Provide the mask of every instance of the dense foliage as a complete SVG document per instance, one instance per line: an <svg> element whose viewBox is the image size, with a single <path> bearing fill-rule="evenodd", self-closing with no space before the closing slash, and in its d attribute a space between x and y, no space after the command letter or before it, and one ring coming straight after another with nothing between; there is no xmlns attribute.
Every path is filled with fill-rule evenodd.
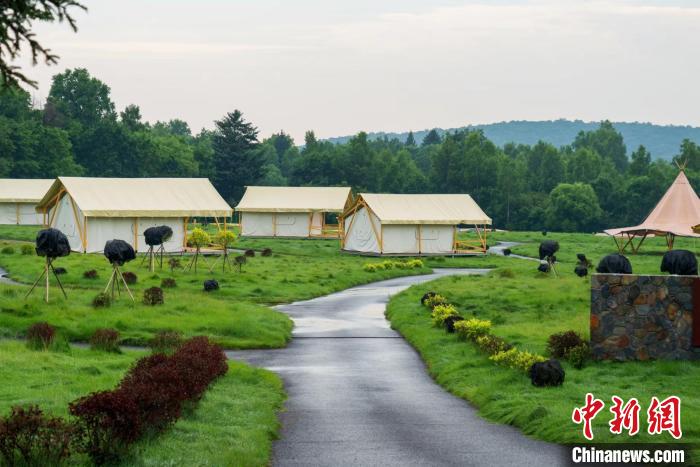
<svg viewBox="0 0 700 467"><path fill-rule="evenodd" d="M110 88L81 68L55 75L47 101L41 110L33 107L28 92L9 88L0 93L0 178L51 177L61 175L112 176L142 177L153 176L208 177L231 204L238 202L246 185L350 185L357 191L409 193L469 193L494 220L495 227L512 229L586 231L640 223L673 180L678 170L672 163L655 159L642 145L629 152L621 133L609 122L603 122L595 129L580 132L562 148L542 141L529 145L508 143L498 147L479 129L467 129L444 133L430 131L418 141L411 132L405 140L382 138L371 140L364 131L339 144L318 140L312 130L307 133L302 147L283 131L260 141L257 128L236 109L215 122L213 131L203 130L194 136L186 123L178 119L150 124L142 121L139 108L133 104L118 112L110 96ZM684 140L675 159L687 163L689 179L700 187L700 147L690 140Z"/></svg>

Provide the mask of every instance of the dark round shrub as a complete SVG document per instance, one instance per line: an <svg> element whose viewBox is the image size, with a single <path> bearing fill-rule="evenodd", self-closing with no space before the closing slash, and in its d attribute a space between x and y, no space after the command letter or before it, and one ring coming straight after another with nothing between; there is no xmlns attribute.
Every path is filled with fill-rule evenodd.
<svg viewBox="0 0 700 467"><path fill-rule="evenodd" d="M92 269L92 270L85 271L83 274L83 277L87 279L94 279L98 278L98 274L96 270Z"/></svg>
<svg viewBox="0 0 700 467"><path fill-rule="evenodd" d="M161 288L157 287L152 287L144 290L143 302L144 304L153 306L158 305L162 305L164 302L163 292Z"/></svg>
<svg viewBox="0 0 700 467"><path fill-rule="evenodd" d="M512 252L510 248L505 248L503 251L503 255L506 256L510 256Z"/></svg>
<svg viewBox="0 0 700 467"><path fill-rule="evenodd" d="M97 329L90 338L90 345L93 350L101 350L101 351L118 353L120 352L119 345L119 332L114 329Z"/></svg>
<svg viewBox="0 0 700 467"><path fill-rule="evenodd" d="M55 267L54 270L55 274L59 275L66 274L67 272L67 270L63 267Z"/></svg>
<svg viewBox="0 0 700 467"><path fill-rule="evenodd" d="M179 258L173 257L168 260L168 264L172 272L176 269L181 269L182 267L181 262Z"/></svg>
<svg viewBox="0 0 700 467"><path fill-rule="evenodd" d="M454 333L455 329L454 325L456 322L464 320L464 318L458 315L451 315L446 318L443 322L443 324L445 328L448 333Z"/></svg>
<svg viewBox="0 0 700 467"><path fill-rule="evenodd" d="M559 386L563 384L565 377L565 373L558 360L551 359L547 361L534 363L530 368L529 373L532 384L538 387Z"/></svg>
<svg viewBox="0 0 700 467"><path fill-rule="evenodd" d="M244 252L246 253L244 253L246 257L254 257L255 255L255 251L251 249L249 249Z"/></svg>
<svg viewBox="0 0 700 467"><path fill-rule="evenodd" d="M572 330L553 334L548 338L547 347L548 351L553 358L564 358L569 350L580 345L586 343L579 334Z"/></svg>
<svg viewBox="0 0 700 467"><path fill-rule="evenodd" d="M217 280L212 279L210 280L206 280L203 285L204 287L204 291L208 292L216 290L220 289L219 288L219 284Z"/></svg>
<svg viewBox="0 0 700 467"><path fill-rule="evenodd" d="M48 349L55 339L56 332L54 327L45 322L39 322L31 325L27 331L27 344L29 348L36 350L44 350Z"/></svg>
<svg viewBox="0 0 700 467"><path fill-rule="evenodd" d="M105 308L111 306L111 298L107 293L101 292L94 297L92 301L92 306L95 308Z"/></svg>
<svg viewBox="0 0 700 467"><path fill-rule="evenodd" d="M429 298L433 297L437 294L436 293L432 291L428 291L422 296L420 300L421 304L425 306L426 302Z"/></svg>
<svg viewBox="0 0 700 467"><path fill-rule="evenodd" d="M137 276L135 273L126 271L128 272L123 272L122 275L126 284L131 285L135 284L137 281Z"/></svg>
<svg viewBox="0 0 700 467"><path fill-rule="evenodd" d="M261 255L261 256L266 257L268 257L272 256L272 251L270 248L266 248L262 250Z"/></svg>
<svg viewBox="0 0 700 467"><path fill-rule="evenodd" d="M174 278L163 278L161 282L161 288L174 288L177 286L176 281Z"/></svg>
<svg viewBox="0 0 700 467"><path fill-rule="evenodd" d="M21 254L24 255L31 255L35 253L35 248L31 245L27 244L23 244L21 247Z"/></svg>
<svg viewBox="0 0 700 467"><path fill-rule="evenodd" d="M175 331L159 331L149 342L148 344L153 353L171 354L181 346L183 342L183 338L182 333Z"/></svg>

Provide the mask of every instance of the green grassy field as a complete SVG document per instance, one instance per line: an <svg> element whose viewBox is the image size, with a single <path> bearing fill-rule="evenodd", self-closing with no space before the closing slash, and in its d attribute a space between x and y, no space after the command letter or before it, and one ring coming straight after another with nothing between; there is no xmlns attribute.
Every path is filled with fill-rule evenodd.
<svg viewBox="0 0 700 467"><path fill-rule="evenodd" d="M120 464L126 466L207 465L267 466L271 443L278 428L276 412L281 409L285 396L281 380L273 373L230 360L228 373L215 382L196 406L188 410L175 425L164 433L144 439L136 444L129 457ZM0 413L5 414L15 405L37 404L47 413L66 418L68 403L91 392L113 388L133 362L145 353L128 350L121 354L105 353L86 349L70 348L63 351L29 351L24 344L16 341L0 341L0 360L2 364L3 383L0 387ZM86 458L75 457L75 465L90 465Z"/></svg>
<svg viewBox="0 0 700 467"><path fill-rule="evenodd" d="M523 373L494 365L474 344L460 341L453 335L432 326L428 309L420 305L419 299L425 291L433 290L445 296L467 317L474 316L493 321L493 333L522 349L546 355L546 340L553 333L572 329L589 338L590 281L573 275L576 253L583 252L596 262L605 254L616 251L612 239L579 234L549 234L547 238L558 240L561 246L558 278L543 275L536 271L537 263L511 258L486 277L449 277L411 288L391 300L387 312L392 325L419 351L436 381L454 394L474 403L486 419L514 425L529 435L549 441L563 443L582 442L581 427L571 423L571 413L574 407L583 405L585 394L589 392L606 402L606 408L594 421L595 440L602 442L671 442L671 435L655 436L641 433L631 439L625 436L613 436L608 429L610 398L614 394L626 399L636 396L642 405L641 426L646 429L646 411L651 396L666 397L673 394L682 398L683 443L700 443L700 397L697 388L700 383L700 361L608 362L590 363L580 371L565 363L566 381L562 387L541 389L533 386ZM637 273L658 273L663 247L658 239L650 243L648 253L629 257ZM515 248L514 252L535 256L542 234L496 234L500 240L534 242ZM503 277L499 272L509 268L514 277ZM693 241L676 244L691 248Z"/></svg>
<svg viewBox="0 0 700 467"><path fill-rule="evenodd" d="M106 286L112 268L102 254L74 254L56 260L55 266L65 268L68 272L60 277L68 292L68 300L63 298L58 287L52 287L50 304L46 305L41 299L42 289L38 289L27 299L23 298L28 287L0 285L0 336L20 338L30 324L37 321L47 321L56 326L72 341L86 341L96 328L113 327L120 330L125 343L144 344L157 331L165 329L180 330L187 336L205 334L227 348L264 348L284 346L290 339L292 324L288 317L265 306L312 298L364 283L404 275L429 273L429 267L407 270L399 269L371 272L363 271L363 264L381 259L340 254L337 240L295 240L262 239L240 241L239 248L273 248L273 257L249 257L241 273L229 270L223 273L220 260L211 273L202 261L198 272L165 269L150 273L145 266L140 267L141 257L124 266L122 270L136 273L139 281L132 288L137 303L124 297L107 309L93 309L91 300ZM0 240L0 250L8 245L14 249L14 254L0 253L0 267L6 269L14 280L30 285L41 272L43 265L41 257L20 254L21 245L29 243L12 240ZM164 278L175 278L177 288L165 289L165 305L149 308L141 303L144 289L159 285ZM202 291L202 281L214 278L220 283L220 290L210 293ZM12 227L12 231L18 235L24 230L26 238L35 235L37 227ZM85 279L82 273L94 269L98 274L98 279ZM431 262L438 265L447 265L444 259L436 259ZM189 256L180 258L184 267L189 260ZM205 260L211 265L216 257L210 257Z"/></svg>

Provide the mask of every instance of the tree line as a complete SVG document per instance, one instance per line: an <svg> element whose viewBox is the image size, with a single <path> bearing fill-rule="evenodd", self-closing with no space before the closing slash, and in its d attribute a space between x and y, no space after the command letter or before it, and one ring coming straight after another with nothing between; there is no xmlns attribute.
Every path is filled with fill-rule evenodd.
<svg viewBox="0 0 700 467"><path fill-rule="evenodd" d="M27 92L15 87L0 88L0 178L45 178L74 175L106 177L208 177L232 206L240 199L246 185L352 186L356 192L425 193L470 193L499 228L526 230L596 231L602 228L637 224L643 220L678 173L675 163L688 165L686 172L693 184L700 187L700 147L685 139L672 163L654 159L642 145L629 152L620 133L606 120L593 130L580 132L570 144L560 147L541 141L533 145L507 144L499 148L479 130L458 130L441 135L432 129L418 145L410 132L405 140L383 138L372 140L362 131L341 145L317 139L313 131L307 131L302 147L283 131L261 138L256 127L236 109L215 121L213 130L204 129L194 134L183 119L145 123L136 104L117 112L108 86L80 68L55 75L46 103L37 109Z"/></svg>

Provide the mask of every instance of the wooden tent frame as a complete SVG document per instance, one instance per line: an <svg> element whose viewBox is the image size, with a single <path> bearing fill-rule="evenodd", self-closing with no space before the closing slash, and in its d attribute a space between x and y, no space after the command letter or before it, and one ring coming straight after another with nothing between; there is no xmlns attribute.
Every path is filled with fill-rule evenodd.
<svg viewBox="0 0 700 467"><path fill-rule="evenodd" d="M669 232L636 231L634 232L622 232L617 235L611 235L614 241L620 254L624 253L629 246L633 254L637 254L645 240L650 234L658 235L659 234L663 234L665 238L668 250L673 250L676 235ZM634 245L637 238L638 242Z"/></svg>
<svg viewBox="0 0 700 467"><path fill-rule="evenodd" d="M380 247L380 255L384 254L383 232L384 226L380 220L379 233L374 222L373 217L380 219L360 194L352 206L339 217L339 225L341 233L341 249L345 248L345 241L347 236L351 233L354 222L356 218L355 214L363 208L368 210L370 223L376 239ZM476 242L471 240L457 240L457 225L453 226L452 254L458 254L462 255L471 254L485 254L487 250L487 231L488 229L486 225L481 226L476 224L474 225L478 238ZM408 224L415 225L417 229L418 255L423 255L422 234L423 224ZM344 229L346 217L353 216L347 229Z"/></svg>

